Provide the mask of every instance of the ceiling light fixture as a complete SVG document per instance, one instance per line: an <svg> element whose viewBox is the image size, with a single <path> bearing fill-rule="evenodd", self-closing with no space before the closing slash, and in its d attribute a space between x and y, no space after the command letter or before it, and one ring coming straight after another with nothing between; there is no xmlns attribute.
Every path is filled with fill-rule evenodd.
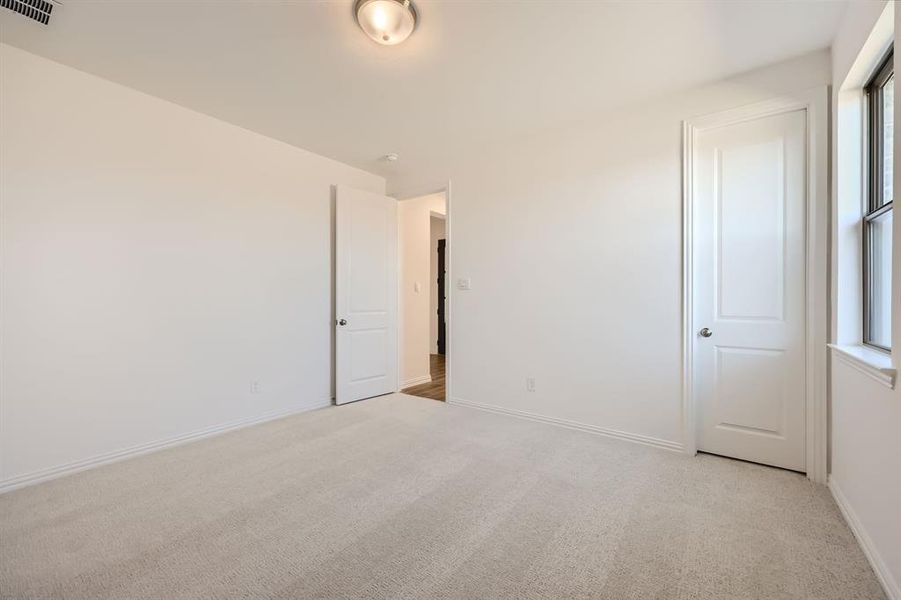
<svg viewBox="0 0 901 600"><path fill-rule="evenodd" d="M408 38L415 28L417 20L417 13L410 0L356 0L354 7L355 18L359 26L370 38L382 45L396 45Z"/></svg>

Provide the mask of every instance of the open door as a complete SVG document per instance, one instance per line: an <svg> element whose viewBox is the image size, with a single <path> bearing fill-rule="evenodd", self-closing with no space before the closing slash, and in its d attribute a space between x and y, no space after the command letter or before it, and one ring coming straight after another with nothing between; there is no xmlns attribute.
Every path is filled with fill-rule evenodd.
<svg viewBox="0 0 901 600"><path fill-rule="evenodd" d="M337 186L336 205L336 405L397 391L397 202L392 198L343 186Z"/></svg>
<svg viewBox="0 0 901 600"><path fill-rule="evenodd" d="M774 114L768 109L761 116L697 131L694 140L692 244L693 264L694 381L699 421L697 447L700 451L806 472L806 329L808 321L806 303L807 127L808 117L804 109Z"/></svg>

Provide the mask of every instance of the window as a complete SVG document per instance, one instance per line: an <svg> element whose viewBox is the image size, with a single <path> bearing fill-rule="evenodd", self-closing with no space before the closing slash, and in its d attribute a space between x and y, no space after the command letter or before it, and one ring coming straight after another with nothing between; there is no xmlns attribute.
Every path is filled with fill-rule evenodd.
<svg viewBox="0 0 901 600"><path fill-rule="evenodd" d="M863 270L864 312L864 340L866 344L889 350L891 345L891 278L893 183L893 114L894 86L893 53L891 50L866 87L868 107L868 130L869 152L867 164L868 178L868 194L863 224L864 261Z"/></svg>

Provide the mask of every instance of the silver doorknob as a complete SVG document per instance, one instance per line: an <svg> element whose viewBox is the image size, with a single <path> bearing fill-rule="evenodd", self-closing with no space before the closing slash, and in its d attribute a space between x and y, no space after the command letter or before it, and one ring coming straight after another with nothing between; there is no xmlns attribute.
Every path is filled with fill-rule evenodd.
<svg viewBox="0 0 901 600"><path fill-rule="evenodd" d="M347 323L347 321L343 318L338 321L338 325L341 326L345 326Z"/></svg>
<svg viewBox="0 0 901 600"><path fill-rule="evenodd" d="M706 327L704 328L703 328L699 331L699 335L702 337L707 338L711 337L713 335L713 331Z"/></svg>

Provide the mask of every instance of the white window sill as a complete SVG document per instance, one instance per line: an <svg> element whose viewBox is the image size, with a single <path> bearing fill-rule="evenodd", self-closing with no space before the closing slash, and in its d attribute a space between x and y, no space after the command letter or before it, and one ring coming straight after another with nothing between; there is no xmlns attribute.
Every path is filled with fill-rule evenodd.
<svg viewBox="0 0 901 600"><path fill-rule="evenodd" d="M835 358L854 368L890 389L894 388L897 372L894 366L890 355L863 345L828 344Z"/></svg>

